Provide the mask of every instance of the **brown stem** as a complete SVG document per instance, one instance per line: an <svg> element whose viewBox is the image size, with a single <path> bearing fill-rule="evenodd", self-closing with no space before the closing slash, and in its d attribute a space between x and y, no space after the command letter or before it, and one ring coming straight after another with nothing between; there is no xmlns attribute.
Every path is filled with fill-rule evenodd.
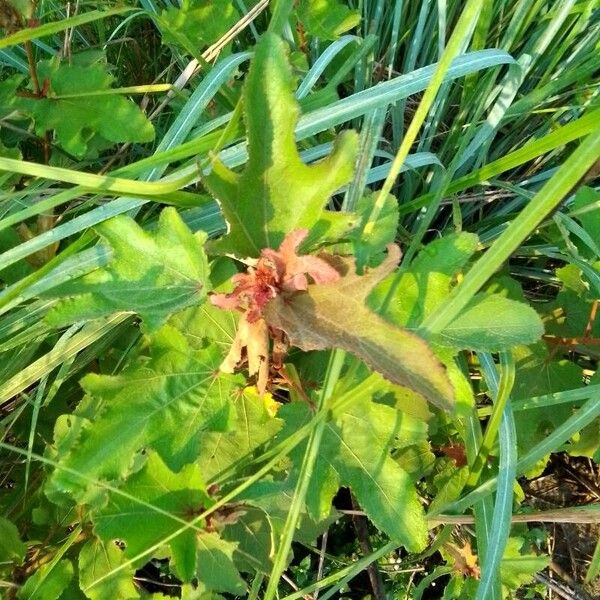
<svg viewBox="0 0 600 600"><path fill-rule="evenodd" d="M370 542L366 517L358 514L352 514L352 521L356 531L362 552L366 556L372 554L373 550ZM376 563L372 562L367 568L367 571L373 592L375 600L386 600L385 590L381 574ZM351 497L353 509L357 512L360 508L353 494Z"/></svg>
<svg viewBox="0 0 600 600"><path fill-rule="evenodd" d="M547 343L551 345L566 346L587 345L596 346L600 346L600 338L586 337L563 337L548 335L544 335L543 338Z"/></svg>
<svg viewBox="0 0 600 600"><path fill-rule="evenodd" d="M39 82L35 60L33 53L33 47L30 39L24 43L29 67L29 71L32 81L35 95L41 98L42 92Z"/></svg>
<svg viewBox="0 0 600 600"><path fill-rule="evenodd" d="M600 301L594 300L592 305L589 318L584 333L585 338L591 337L594 324L597 314Z"/></svg>
<svg viewBox="0 0 600 600"><path fill-rule="evenodd" d="M29 72L32 82L34 94L35 98L43 98L46 94L46 89L40 85L33 49L33 45L29 39L24 44L29 68ZM51 146L50 141L50 132L46 131L42 142L44 157L44 163L48 164L50 157L50 150ZM35 15L37 8L37 0L33 0L31 8L31 18L29 19L28 26L35 26L37 22Z"/></svg>

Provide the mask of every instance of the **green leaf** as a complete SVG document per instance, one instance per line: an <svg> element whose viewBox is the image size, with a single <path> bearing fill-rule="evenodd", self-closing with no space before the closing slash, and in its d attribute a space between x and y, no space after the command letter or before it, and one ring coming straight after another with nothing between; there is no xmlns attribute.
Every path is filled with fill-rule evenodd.
<svg viewBox="0 0 600 600"><path fill-rule="evenodd" d="M464 268L477 249L478 237L472 233L452 234L432 242L423 248L407 270L400 277L385 316L398 325L414 328L418 327L427 316L431 314L443 303L451 289L454 277ZM381 283L369 297L369 305L375 308L379 308L388 294L391 284L396 278L395 274Z"/></svg>
<svg viewBox="0 0 600 600"><path fill-rule="evenodd" d="M188 465L177 473L173 473L163 462L157 454L150 452L146 463L142 469L128 478L121 490L133 498L114 493L109 494L107 505L93 513L92 518L96 534L106 542L111 543L115 540L121 540L125 543L124 558L131 558L163 540L182 527L182 523L168 516L164 512L175 516L184 521L190 521L212 503L206 492L198 466ZM190 581L196 573L196 532L190 528L183 531L168 542L175 571L185 581ZM135 502L134 498L149 504L163 512L159 512L148 505Z"/></svg>
<svg viewBox="0 0 600 600"><path fill-rule="evenodd" d="M176 473L172 472L155 453L151 452L144 467L128 479L121 489L131 497L111 492L106 506L91 515L96 533L108 543L118 539L125 543L124 558L130 558L158 544L181 529L182 521L189 522L213 503L207 493L197 465L188 465ZM168 540L171 559L170 563L179 577L186 582L196 577L207 590L224 591L238 593L244 590L244 585L233 563L233 554L237 545L220 538L215 532L198 532L189 528ZM168 515L179 517L178 521ZM135 502L134 498L146 503Z"/></svg>
<svg viewBox="0 0 600 600"><path fill-rule="evenodd" d="M535 310L526 304L509 299L497 294L477 294L465 308L462 313L447 326L439 335L434 337L436 343L462 349L492 352L508 349L518 344L529 344L539 340L544 331L542 322Z"/></svg>
<svg viewBox="0 0 600 600"><path fill-rule="evenodd" d="M393 453L393 458L397 463L411 478L415 483L427 474L434 465L436 458L431 449L429 442L425 441L416 444L401 448Z"/></svg>
<svg viewBox="0 0 600 600"><path fill-rule="evenodd" d="M347 31L359 24L361 19L360 12L356 10L352 10L339 0L299 0L297 11L298 18L308 34L326 40L334 40Z"/></svg>
<svg viewBox="0 0 600 600"><path fill-rule="evenodd" d="M582 187L575 196L573 204L573 210L579 213L575 215L585 230L593 240L600 240L600 192L590 187Z"/></svg>
<svg viewBox="0 0 600 600"><path fill-rule="evenodd" d="M386 321L367 307L365 302L373 288L395 268L399 259L399 248L390 245L388 258L381 265L362 276L357 276L353 259L338 259L335 267L342 275L337 282L321 285L309 285L307 291L279 295L266 305L265 316L269 325L285 331L291 344L305 351L336 348L340 348L354 354L393 383L412 389L437 406L451 410L454 400L454 392L443 367L423 339Z"/></svg>
<svg viewBox="0 0 600 600"><path fill-rule="evenodd" d="M523 539L511 537L508 541L506 549L502 560L500 564L500 576L503 587L511 591L516 590L521 586L531 582L535 574L548 566L550 558L546 556L540 556L530 553L522 553Z"/></svg>
<svg viewBox="0 0 600 600"><path fill-rule="evenodd" d="M399 215L397 199L391 194L386 198L385 202L374 223L374 227L367 233L363 232L365 225L369 220L376 197L374 192L361 198L358 203L357 211L361 218L359 225L348 235L352 242L358 265L361 269L365 262L370 263L369 258L379 259L379 255L384 252L388 244L393 243L397 232Z"/></svg>
<svg viewBox="0 0 600 600"><path fill-rule="evenodd" d="M257 535L253 540L256 545L263 543L263 548L251 556L258 559L263 558L263 570L270 572L277 544L285 526L290 504L293 501L295 482L289 478L283 481L261 480L250 487L240 495L240 500L245 503L261 509L268 517L268 523L272 531L272 538L267 545L266 539L261 541ZM331 523L337 519L339 515L328 506L323 509L327 515L325 519L316 521L306 512L306 507L302 507L299 523L294 534L294 540L304 544L314 544L315 540L326 531ZM306 410L306 406L299 403L285 404L286 421L292 421L295 427L305 422L310 416ZM245 556L241 568L246 568L245 564L253 564L253 570L260 569L253 559L250 563ZM240 539L240 550L249 547L250 540ZM235 532L235 525L231 529L227 528L224 533L224 537L233 536ZM262 533L265 538L267 533Z"/></svg>
<svg viewBox="0 0 600 600"><path fill-rule="evenodd" d="M209 590L228 592L234 594L239 594L245 592L245 586L233 562L233 554L238 544L221 539L216 533L203 533L198 535L197 571L200 582Z"/></svg>
<svg viewBox="0 0 600 600"><path fill-rule="evenodd" d="M73 576L74 572L73 565L69 560L64 559L55 564L49 563L40 567L25 583L18 591L17 596L20 600L57 600L69 584Z"/></svg>
<svg viewBox="0 0 600 600"><path fill-rule="evenodd" d="M270 515L264 510L250 506L244 506L243 513L237 518L236 522L227 526L222 533L223 538L232 542L236 542L238 546L233 556L235 564L240 571L251 573L258 571L269 573L272 567L272 562L274 542L274 533L272 528Z"/></svg>
<svg viewBox="0 0 600 600"><path fill-rule="evenodd" d="M231 0L183 0L179 8L172 6L163 11L157 20L161 31L163 43L173 43L194 55L198 55L200 50L215 42L235 24L239 17Z"/></svg>
<svg viewBox="0 0 600 600"><path fill-rule="evenodd" d="M273 417L269 414L265 406L265 400L271 397L269 393L261 399L254 388L247 388L231 399L236 415L236 419L230 431L222 432L206 432L201 435L199 443L200 449L197 459L203 470L203 474L209 481L215 479L219 474L230 466L247 457L263 444L273 437L281 428L281 420Z"/></svg>
<svg viewBox="0 0 600 600"><path fill-rule="evenodd" d="M582 368L570 361L563 359L553 360L544 344L537 344L529 347L519 346L513 350L516 363L516 375L512 395L513 401L582 387ZM536 408L525 411L518 411L514 414L520 452L526 452L538 443L547 438L548 434L561 425L574 413L570 404L560 404L552 407L552 411L545 408ZM527 474L532 477L541 472L547 461L543 460L534 471Z"/></svg>
<svg viewBox="0 0 600 600"><path fill-rule="evenodd" d="M10 521L4 517L0 517L0 562L6 562L13 561L21 565L27 550L26 546L21 540L17 527Z"/></svg>
<svg viewBox="0 0 600 600"><path fill-rule="evenodd" d="M390 450L400 436L407 444L421 440L426 429L423 423L410 418L388 406L371 401L371 397L365 397L343 412L335 415L324 431L317 463L307 493L309 513L319 521L329 514L333 497L341 486L350 487L361 506L375 525L393 539L397 540L412 551L418 551L424 548L427 540L427 528L423 511L410 476L391 458ZM296 423L310 420L310 414L306 405L294 404L283 406L280 412L282 417ZM302 451L296 451L297 460L301 459Z"/></svg>
<svg viewBox="0 0 600 600"><path fill-rule="evenodd" d="M469 471L467 467L458 468L456 464L453 460L447 459L445 463L435 475L433 481L433 488L436 489L436 495L427 509L432 512L438 511L442 507L457 499L464 488L469 475Z"/></svg>
<svg viewBox="0 0 600 600"><path fill-rule="evenodd" d="M97 147L108 147L120 142L148 142L154 140L154 127L135 103L118 93L106 95L92 95L96 92L110 90L114 79L106 70L105 66L96 64L85 67L66 64L57 65L46 62L38 64L39 76L49 81L48 97L40 98L18 98L14 105L34 117L36 134L43 136L47 130L54 130L57 141L65 151L79 158L83 158L88 152L88 144L96 135L100 139L95 141Z"/></svg>
<svg viewBox="0 0 600 600"><path fill-rule="evenodd" d="M228 233L210 246L214 252L234 254L239 257L257 257L263 248L278 248L288 232L301 228L311 229L320 220L329 197L352 177L358 139L354 132L346 132L339 136L331 155L317 164L308 166L300 159L293 132L299 116L299 106L293 95L293 79L284 42L273 34L267 32L256 46L255 56L244 86L243 96L248 144L248 162L242 174L233 173L219 160L215 158L212 172L203 178L204 184L219 202L229 226Z"/></svg>
<svg viewBox="0 0 600 600"><path fill-rule="evenodd" d="M13 113L15 104L17 98L16 93L24 80L24 76L19 74L14 74L0 82L0 118L4 118Z"/></svg>
<svg viewBox="0 0 600 600"><path fill-rule="evenodd" d="M98 318L117 312L129 312L138 314L143 319L146 330L153 331L165 322L169 315L190 306L201 303L206 296L209 286L207 261L203 248L206 236L202 231L194 234L189 230L174 208L167 208L161 213L157 230L150 233L144 231L131 217L117 216L96 227L98 234L113 249L113 256L108 266L94 271L78 279L54 288L51 293L55 296L67 297L45 317L52 326L60 326L80 320Z"/></svg>
<svg viewBox="0 0 600 600"><path fill-rule="evenodd" d="M135 600L141 597L132 579L135 573L133 566L118 570L111 576L94 585L95 581L103 577L122 565L124 561L123 552L114 542L106 543L100 539L94 538L86 543L81 550L79 556L79 583L86 596L91 600Z"/></svg>
<svg viewBox="0 0 600 600"><path fill-rule="evenodd" d="M593 303L596 299L596 295L593 290L591 292L589 283L584 279L582 271L574 265L569 264L556 270L556 275L563 285L561 289L554 300L541 306L539 310L543 313L543 317L546 333L560 337L581 337L583 333L589 326ZM600 337L600 319L595 319L591 323L590 337Z"/></svg>
<svg viewBox="0 0 600 600"><path fill-rule="evenodd" d="M167 326L153 341L150 358L141 358L117 376L87 375L80 383L94 402L83 416L86 420L72 421L73 434L62 431L63 442L57 446L59 467L52 476L46 489L52 498L60 498L65 492L79 498L84 497L86 489L95 490L89 478L112 481L125 477L132 467L136 452L149 446L157 450L164 461L173 469L177 469L197 456L200 442L199 433L206 430L223 430L229 426L230 399L238 378L220 373L218 367L223 357L214 345L195 351L191 349L182 334ZM88 480L77 477L72 471L83 474ZM72 438L70 444L63 443L68 434ZM64 421L58 422L64 429Z"/></svg>

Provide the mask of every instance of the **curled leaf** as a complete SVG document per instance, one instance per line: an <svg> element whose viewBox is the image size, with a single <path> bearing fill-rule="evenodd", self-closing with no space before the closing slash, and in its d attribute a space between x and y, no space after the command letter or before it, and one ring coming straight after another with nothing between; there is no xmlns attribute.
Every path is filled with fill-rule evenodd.
<svg viewBox="0 0 600 600"><path fill-rule="evenodd" d="M281 243L279 250L269 248L263 249L255 266L249 268L247 273L241 273L234 276L235 289L230 294L213 294L210 299L215 306L224 309L236 309L244 312L239 324L236 336L228 354L220 367L223 372L232 373L243 360L245 350L248 363L249 376L257 376L256 386L261 395L265 392L269 373L269 329L263 317L263 311L268 302L284 291L291 292L308 289L309 279L319 284L330 283L340 278L338 271L326 261L316 256L298 254L298 248L309 232L306 228L290 232Z"/></svg>
<svg viewBox="0 0 600 600"><path fill-rule="evenodd" d="M454 401L454 391L443 366L423 339L386 321L366 306L367 297L374 287L390 273L399 262L400 252L396 245L389 245L387 258L378 268L367 270L363 276L357 275L353 258L331 257L329 262L341 275L337 280L326 284L310 284L305 291L285 292L271 299L264 309L265 318L270 327L283 330L287 334L290 344L307 351L340 348L355 355L392 382L412 389L440 408L451 409Z"/></svg>

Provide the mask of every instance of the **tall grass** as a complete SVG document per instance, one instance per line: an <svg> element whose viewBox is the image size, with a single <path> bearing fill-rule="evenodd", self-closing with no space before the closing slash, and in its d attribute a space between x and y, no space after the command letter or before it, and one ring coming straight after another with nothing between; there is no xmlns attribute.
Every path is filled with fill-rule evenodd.
<svg viewBox="0 0 600 600"><path fill-rule="evenodd" d="M344 208L352 208L367 186L381 190L367 227L372 227L388 191L397 195L401 217L399 236L406 243L406 267L425 242L452 230L476 231L487 250L439 310L421 325L424 335L434 334L454 319L499 268L516 256L529 256L528 272L520 278L525 287L544 278L557 249L531 237L557 210L569 214L573 191L582 180L597 187L593 166L600 156L600 11L596 0L496 0L488 2L447 0L347 0L348 5L361 11L362 21L356 36L345 36L330 45L312 43L298 93L305 110L297 132L306 160L315 160L330 148L328 131L353 125L361 130L361 154L355 179L346 192ZM42 297L57 285L107 263L106 250L98 246L90 227L121 213L133 214L142 225L152 227L160 204L175 204L191 227L216 235L225 229L217 207L196 185L211 152L217 151L231 167L246 160L240 124L228 126L235 108L227 83L246 66L256 33L266 30L271 13L264 11L228 45L224 55L200 68L179 91L175 85L192 59L176 48L160 45L151 17L171 2L147 0L100 14L105 2L85 2L85 14L67 16L64 3L48 0L37 4L45 23L0 40L0 78L28 69L22 43L31 41L37 58L49 58L67 43L73 52L104 48L119 75L119 84L141 93L158 133L154 145L121 147L94 160L79 162L59 152L51 165L42 164L33 147L27 159L1 157L0 270L4 286L0 293L0 396L3 454L3 481L28 479L6 513L15 520L31 501L36 482L35 459L41 459L54 415L51 401L59 392L67 406L78 396L77 379L106 361L118 372L131 358L139 332L132 319L119 314L106 321L79 324L66 331L54 331L42 320L55 302ZM500 409L492 435L473 410L467 455L474 460L484 439L487 449L498 443L502 471L445 509L461 512L473 506L483 574L478 598L501 598L498 566L511 526L513 478L597 417L597 388L590 388L588 404L541 448L531 449L531 456L515 456L512 411ZM264 474L302 440L310 439L303 484L297 487L287 524L289 534L280 548L266 598L274 597L283 570L324 421L320 417L272 456L264 456ZM288 596L290 600L328 586L322 600L336 594L350 578L393 548L393 542ZM513 365L481 356L484 376L496 402ZM14 229L49 213L55 216L52 226L20 241ZM161 87L134 88L141 85L171 84L168 98ZM29 132L18 128L6 133L25 140ZM295 46L293 33L280 22L284 35ZM33 261L50 248L47 261ZM14 187L15 175L27 184Z"/></svg>

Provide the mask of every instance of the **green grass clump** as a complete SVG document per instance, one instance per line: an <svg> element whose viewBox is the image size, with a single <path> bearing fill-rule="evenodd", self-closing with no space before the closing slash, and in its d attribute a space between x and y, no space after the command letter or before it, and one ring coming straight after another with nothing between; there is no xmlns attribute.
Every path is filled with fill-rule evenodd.
<svg viewBox="0 0 600 600"><path fill-rule="evenodd" d="M530 493L538 476L557 477L561 463L588 492L597 486L600 457L600 316L600 86L600 9L596 0L437 0L215 0L88 2L0 0L0 262L1 584L8 599L210 597L287 598L372 597L485 599L549 597L545 569L561 560L547 553L550 531L539 523L599 524L594 495L542 510ZM591 536L570 571L570 585L593 595L600 570L600 547Z"/></svg>

